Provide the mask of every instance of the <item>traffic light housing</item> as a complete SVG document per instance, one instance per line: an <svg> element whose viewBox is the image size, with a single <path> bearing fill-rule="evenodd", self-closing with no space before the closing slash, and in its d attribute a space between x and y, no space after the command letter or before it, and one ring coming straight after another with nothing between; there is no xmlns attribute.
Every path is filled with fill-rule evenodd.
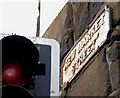
<svg viewBox="0 0 120 98"><path fill-rule="evenodd" d="M17 98L15 97L20 98L25 97L29 98L33 98L32 95L28 92L29 91L20 86L12 85L6 85L8 86L3 86L2 89L3 93L2 91L2 98Z"/></svg>
<svg viewBox="0 0 120 98"><path fill-rule="evenodd" d="M2 75L3 79L2 80L3 84L2 89L3 87L3 98L7 96L4 95L9 95L18 96L23 92L27 93L28 96L32 94L32 96L59 96L59 71L60 69L59 62L60 53L59 55L60 50L59 43L56 41L52 39L43 38L33 37L24 37L16 35L11 35L13 36L9 36L2 38L2 61ZM11 89L8 93L8 89L11 88ZM23 94L23 96L26 96L26 94ZM1 91L1 87L0 89Z"/></svg>
<svg viewBox="0 0 120 98"><path fill-rule="evenodd" d="M39 55L38 51L33 42L26 38L26 37L15 35L11 35L13 36L8 36L3 38L2 41L2 84L5 85L9 85L9 87L8 88L15 85L20 85L18 86L24 85L24 86L27 90L27 86L25 86L33 74L38 64ZM3 91L4 93L4 88Z"/></svg>

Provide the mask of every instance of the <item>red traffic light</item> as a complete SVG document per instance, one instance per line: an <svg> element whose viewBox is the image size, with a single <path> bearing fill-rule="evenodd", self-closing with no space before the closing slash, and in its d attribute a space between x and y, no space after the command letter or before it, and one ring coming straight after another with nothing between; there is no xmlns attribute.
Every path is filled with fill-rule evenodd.
<svg viewBox="0 0 120 98"><path fill-rule="evenodd" d="M22 77L21 66L19 64L15 63L10 63L12 64L8 64L4 65L2 72L2 81L4 84L13 85L18 85L22 84L27 80L22 79Z"/></svg>
<svg viewBox="0 0 120 98"><path fill-rule="evenodd" d="M33 42L26 38L22 36L12 35L13 36L8 36L3 38L2 41L2 80L3 84L10 85L20 85L24 83L25 81L31 77L34 71L37 66L39 57L39 55L38 51Z"/></svg>

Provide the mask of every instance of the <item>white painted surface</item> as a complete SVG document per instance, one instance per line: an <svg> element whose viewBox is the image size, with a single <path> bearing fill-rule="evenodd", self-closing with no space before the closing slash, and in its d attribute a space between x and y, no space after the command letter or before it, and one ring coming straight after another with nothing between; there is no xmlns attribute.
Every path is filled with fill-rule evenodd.
<svg viewBox="0 0 120 98"><path fill-rule="evenodd" d="M51 91L50 96L59 96L59 92L60 94L59 90L59 86L60 86L59 82L59 78L60 70L59 72L60 68L60 47L58 42L52 39L40 38L36 38L36 39L35 43L45 45L50 45L51 47L51 82L50 89Z"/></svg>

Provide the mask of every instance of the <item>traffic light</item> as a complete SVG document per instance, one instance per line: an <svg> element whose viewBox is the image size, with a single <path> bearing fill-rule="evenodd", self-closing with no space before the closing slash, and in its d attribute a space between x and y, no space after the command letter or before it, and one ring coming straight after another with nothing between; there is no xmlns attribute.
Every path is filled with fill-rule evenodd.
<svg viewBox="0 0 120 98"><path fill-rule="evenodd" d="M5 97L9 98L9 96L27 96L32 97L39 96L59 96L59 72L60 68L59 63L60 53L59 55L60 50L59 43L56 41L52 39L41 38L35 37L25 37L16 35L12 35L10 36L9 36L2 38L2 74L1 72L2 80L2 88L0 88L1 91L2 89L3 98Z"/></svg>
<svg viewBox="0 0 120 98"><path fill-rule="evenodd" d="M29 88L29 83L32 76L35 70L38 65L39 54L38 51L33 42L26 38L22 36L14 35L11 36L8 36L3 38L2 41L2 74L2 83L3 85L2 90L3 98L5 97L3 96L8 96L9 98L9 95L15 96L17 93L17 96L30 96L29 92L28 95L26 90Z"/></svg>

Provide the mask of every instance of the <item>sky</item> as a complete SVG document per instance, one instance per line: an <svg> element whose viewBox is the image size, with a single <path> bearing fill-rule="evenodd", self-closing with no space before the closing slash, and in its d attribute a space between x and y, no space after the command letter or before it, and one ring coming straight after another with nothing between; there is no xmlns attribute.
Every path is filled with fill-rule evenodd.
<svg viewBox="0 0 120 98"><path fill-rule="evenodd" d="M66 4L68 0L41 0L41 10L40 25L40 29L41 35L40 33L41 37L47 29L56 17L65 5Z"/></svg>
<svg viewBox="0 0 120 98"><path fill-rule="evenodd" d="M24 36L30 36L35 37L36 33L36 30L37 18L39 14L38 7L38 0L0 0L0 33L13 34L11 33ZM40 31L41 33L40 35L41 37L53 21L64 6L67 2L68 1L64 0L62 2L59 0L41 0L41 7L40 26Z"/></svg>

